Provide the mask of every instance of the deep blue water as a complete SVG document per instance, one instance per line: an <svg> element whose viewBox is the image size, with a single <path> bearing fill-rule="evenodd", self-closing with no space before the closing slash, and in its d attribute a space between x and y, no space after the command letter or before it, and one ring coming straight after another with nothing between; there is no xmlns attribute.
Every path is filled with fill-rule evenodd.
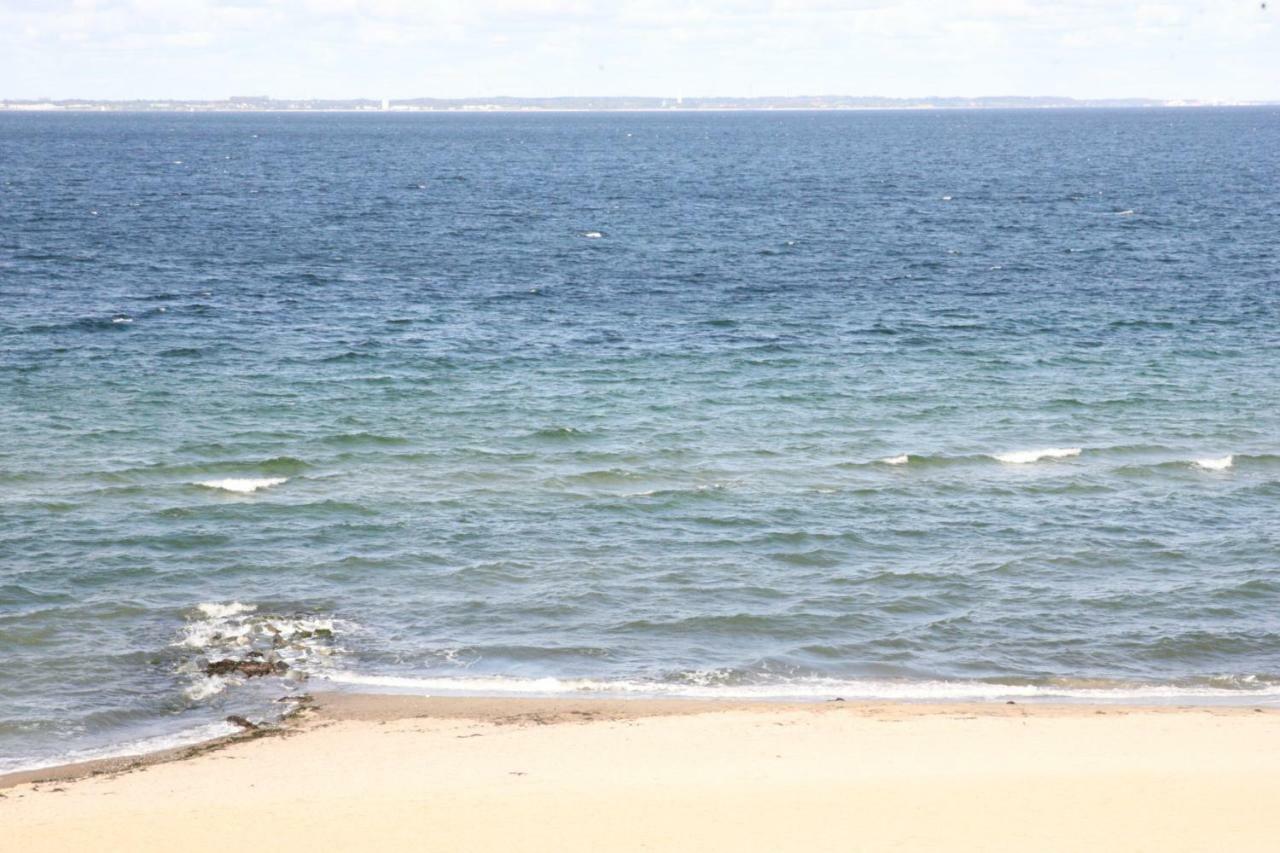
<svg viewBox="0 0 1280 853"><path fill-rule="evenodd" d="M1280 109L524 115L0 115L0 767L30 764L146 738L215 731L229 712L266 717L280 696L337 685L482 692L594 690L681 694L940 697L1071 696L1177 701L1274 701L1280 684ZM283 678L206 678L206 663L255 655L290 666Z"/></svg>

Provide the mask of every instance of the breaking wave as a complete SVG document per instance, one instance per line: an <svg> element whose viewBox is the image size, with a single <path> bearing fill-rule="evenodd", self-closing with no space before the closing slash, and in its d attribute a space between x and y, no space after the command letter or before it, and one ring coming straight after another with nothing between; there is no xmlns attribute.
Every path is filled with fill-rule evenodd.
<svg viewBox="0 0 1280 853"><path fill-rule="evenodd" d="M1207 470L1223 470L1231 468L1234 462L1234 455L1228 455L1223 457L1197 459L1193 463L1196 467Z"/></svg>
<svg viewBox="0 0 1280 853"><path fill-rule="evenodd" d="M103 748L71 750L33 762L23 759L0 761L0 773L23 772L91 761L148 755L182 747L192 746L232 735L242 731L240 727L230 722L220 721L193 727L176 733L139 738Z"/></svg>
<svg viewBox="0 0 1280 853"><path fill-rule="evenodd" d="M273 677L296 683L330 667L332 661L345 651L338 644L339 635L352 629L352 624L324 616L261 613L256 605L232 602L199 604L172 646L194 653L177 668L189 682L184 692L189 701L200 702L255 677Z"/></svg>
<svg viewBox="0 0 1280 853"><path fill-rule="evenodd" d="M320 678L336 685L429 695L503 695L737 699L819 701L835 698L873 700L1002 702L1011 699L1087 702L1224 702L1256 702L1260 699L1280 702L1280 684L1251 676L1213 679L1187 684L1154 684L1100 680L1053 680L1042 683L997 683L978 681L808 678L760 683L735 683L720 671L683 673L679 680L667 681L480 676L462 677L414 677L370 675L346 671L331 671Z"/></svg>
<svg viewBox="0 0 1280 853"><path fill-rule="evenodd" d="M999 454L993 454L992 458L1004 463L1013 464L1027 464L1048 459L1059 459L1079 456L1082 452L1082 448L1077 447L1073 448L1048 448L1008 452Z"/></svg>
<svg viewBox="0 0 1280 853"><path fill-rule="evenodd" d="M283 484L289 480L285 477L270 477L268 478L230 478L197 482L196 485L208 488L243 494L250 494L264 489Z"/></svg>

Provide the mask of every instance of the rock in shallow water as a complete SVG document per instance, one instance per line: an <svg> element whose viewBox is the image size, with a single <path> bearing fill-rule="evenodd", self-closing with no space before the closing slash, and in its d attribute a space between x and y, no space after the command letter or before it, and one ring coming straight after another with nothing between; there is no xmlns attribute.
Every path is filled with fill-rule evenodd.
<svg viewBox="0 0 1280 853"><path fill-rule="evenodd" d="M216 676L238 674L249 677L283 674L289 667L282 661L269 662L256 660L244 660L240 661L228 659L223 660L212 661L205 666L204 671L205 675Z"/></svg>

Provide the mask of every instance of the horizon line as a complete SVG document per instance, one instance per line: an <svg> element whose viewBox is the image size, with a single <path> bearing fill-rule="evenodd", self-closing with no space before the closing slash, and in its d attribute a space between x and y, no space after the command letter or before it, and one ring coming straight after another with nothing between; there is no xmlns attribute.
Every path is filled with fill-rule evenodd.
<svg viewBox="0 0 1280 853"><path fill-rule="evenodd" d="M397 98L349 97L277 97L259 93L255 95L229 95L218 98L110 98L54 97L0 98L0 110L79 109L157 111L187 109L226 112L305 111L402 112L425 111L503 111L509 109L524 111L607 111L611 110L654 111L761 109L940 109L1032 107L1183 107L1278 106L1278 100L1128 97L1086 98L1059 95L899 96L830 94L820 95L542 95L538 96L492 95L443 97L419 96Z"/></svg>
<svg viewBox="0 0 1280 853"><path fill-rule="evenodd" d="M129 103L138 101L197 103L247 102L297 102L358 101L376 103L384 101L399 102L427 101L444 102L465 102L481 100L525 101L560 100L629 100L690 101L727 100L733 101L782 100L966 101L986 100L1104 102L1227 102L1280 103L1280 99L1268 100L1241 98L1166 97L1143 95L1122 95L1101 97L1045 94L1029 95L1010 94L952 95L891 95L826 92L816 93L748 95L734 94L694 95L672 94L556 94L520 95L494 93L467 95L417 95L398 97L363 95L339 96L316 95L308 96L276 96L263 93L245 94L231 94L219 97L146 96L140 95L125 97L95 97L72 95L0 96L0 103L29 102L58 102Z"/></svg>

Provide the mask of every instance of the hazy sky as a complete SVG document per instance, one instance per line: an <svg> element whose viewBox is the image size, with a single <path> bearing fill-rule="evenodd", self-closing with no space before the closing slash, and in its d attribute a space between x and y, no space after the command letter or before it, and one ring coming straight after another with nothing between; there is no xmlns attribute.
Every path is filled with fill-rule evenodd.
<svg viewBox="0 0 1280 853"><path fill-rule="evenodd" d="M509 95L747 95L830 94L906 96L999 94L1280 100L1280 0L1264 9L1258 0L1123 2L1116 0L979 0L892 2L873 0L654 0L274 0L0 0L0 97L219 98L234 94L269 94L276 97L378 97Z"/></svg>

